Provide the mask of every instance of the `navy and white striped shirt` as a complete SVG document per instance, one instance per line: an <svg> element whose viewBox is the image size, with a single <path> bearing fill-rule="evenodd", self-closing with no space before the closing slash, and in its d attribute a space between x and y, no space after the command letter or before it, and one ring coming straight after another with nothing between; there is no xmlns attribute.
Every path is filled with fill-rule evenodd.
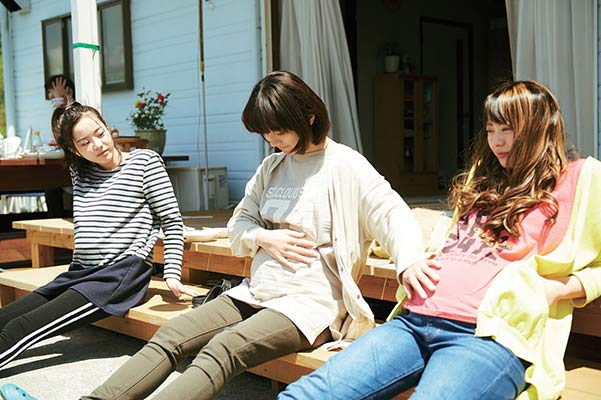
<svg viewBox="0 0 601 400"><path fill-rule="evenodd" d="M164 278L181 278L181 270L183 250L183 223L173 189L162 160L158 154L150 150L138 149L131 152L118 167L111 171L104 170L95 165L86 167L84 178L72 171L73 189L74 234L75 246L73 261L87 268L110 265L130 255L135 255L144 259L150 267L152 260L152 253L161 227L164 233Z"/></svg>

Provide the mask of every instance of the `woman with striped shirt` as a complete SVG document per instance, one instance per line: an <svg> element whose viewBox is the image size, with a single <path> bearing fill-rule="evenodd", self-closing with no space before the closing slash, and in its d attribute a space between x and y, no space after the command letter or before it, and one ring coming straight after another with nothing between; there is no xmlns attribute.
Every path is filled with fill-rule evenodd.
<svg viewBox="0 0 601 400"><path fill-rule="evenodd" d="M168 286L176 297L185 294L195 296L195 292L185 288L180 282L183 247L183 224L174 193L160 156L151 150L139 149L126 154L116 147L106 123L98 111L91 107L75 102L56 109L52 117L53 131L58 144L64 150L65 159L71 171L73 185L74 237L75 244L72 263L67 271L48 284L28 295L0 309L0 369L28 348L40 340L72 330L112 315L123 316L143 299L151 277L153 249L161 227L164 233L165 262L164 277Z"/></svg>

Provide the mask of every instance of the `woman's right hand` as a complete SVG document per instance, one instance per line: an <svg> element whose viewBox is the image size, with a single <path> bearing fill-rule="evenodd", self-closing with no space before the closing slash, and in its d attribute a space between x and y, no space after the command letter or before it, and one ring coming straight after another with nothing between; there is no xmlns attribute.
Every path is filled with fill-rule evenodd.
<svg viewBox="0 0 601 400"><path fill-rule="evenodd" d="M425 290L434 291L440 278L435 271L441 268L441 264L433 259L427 259L416 262L404 270L401 275L401 283L409 300L413 298L414 292L420 299L426 299L428 296Z"/></svg>
<svg viewBox="0 0 601 400"><path fill-rule="evenodd" d="M261 247L272 257L286 267L296 271L296 267L288 260L298 261L309 265L319 257L319 253L315 249L316 243L312 241L302 238L306 235L304 233L286 229L267 230L262 229L257 233L256 240L256 244Z"/></svg>
<svg viewBox="0 0 601 400"><path fill-rule="evenodd" d="M61 77L59 77L53 81L51 85L51 89L54 93L54 97L59 98L65 98L67 93L67 83L65 79Z"/></svg>
<svg viewBox="0 0 601 400"><path fill-rule="evenodd" d="M192 289L189 289L182 284L180 280L173 278L167 278L166 283L168 287L174 295L175 297L179 299L181 295L186 294L192 297L200 295L198 292Z"/></svg>

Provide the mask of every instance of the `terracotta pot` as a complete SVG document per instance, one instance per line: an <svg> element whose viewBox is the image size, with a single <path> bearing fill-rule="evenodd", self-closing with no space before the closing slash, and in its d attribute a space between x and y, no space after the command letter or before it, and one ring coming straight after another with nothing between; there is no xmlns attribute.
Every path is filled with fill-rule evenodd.
<svg viewBox="0 0 601 400"><path fill-rule="evenodd" d="M147 148L155 151L159 154L162 154L165 146L166 140L166 129L148 129L146 130L135 130L137 136L144 139L148 140Z"/></svg>

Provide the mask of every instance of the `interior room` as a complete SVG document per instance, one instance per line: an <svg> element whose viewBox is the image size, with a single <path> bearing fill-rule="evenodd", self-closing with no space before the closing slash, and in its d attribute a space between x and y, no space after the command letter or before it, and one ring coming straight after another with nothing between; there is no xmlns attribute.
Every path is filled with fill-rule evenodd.
<svg viewBox="0 0 601 400"><path fill-rule="evenodd" d="M382 0L372 1L340 0L355 82L360 130L364 153L400 194L407 196L445 195L451 177L463 166L463 161L471 139L481 127L481 105L487 93L497 82L512 78L511 61L505 2L501 0L459 0L451 2L443 0Z"/></svg>

